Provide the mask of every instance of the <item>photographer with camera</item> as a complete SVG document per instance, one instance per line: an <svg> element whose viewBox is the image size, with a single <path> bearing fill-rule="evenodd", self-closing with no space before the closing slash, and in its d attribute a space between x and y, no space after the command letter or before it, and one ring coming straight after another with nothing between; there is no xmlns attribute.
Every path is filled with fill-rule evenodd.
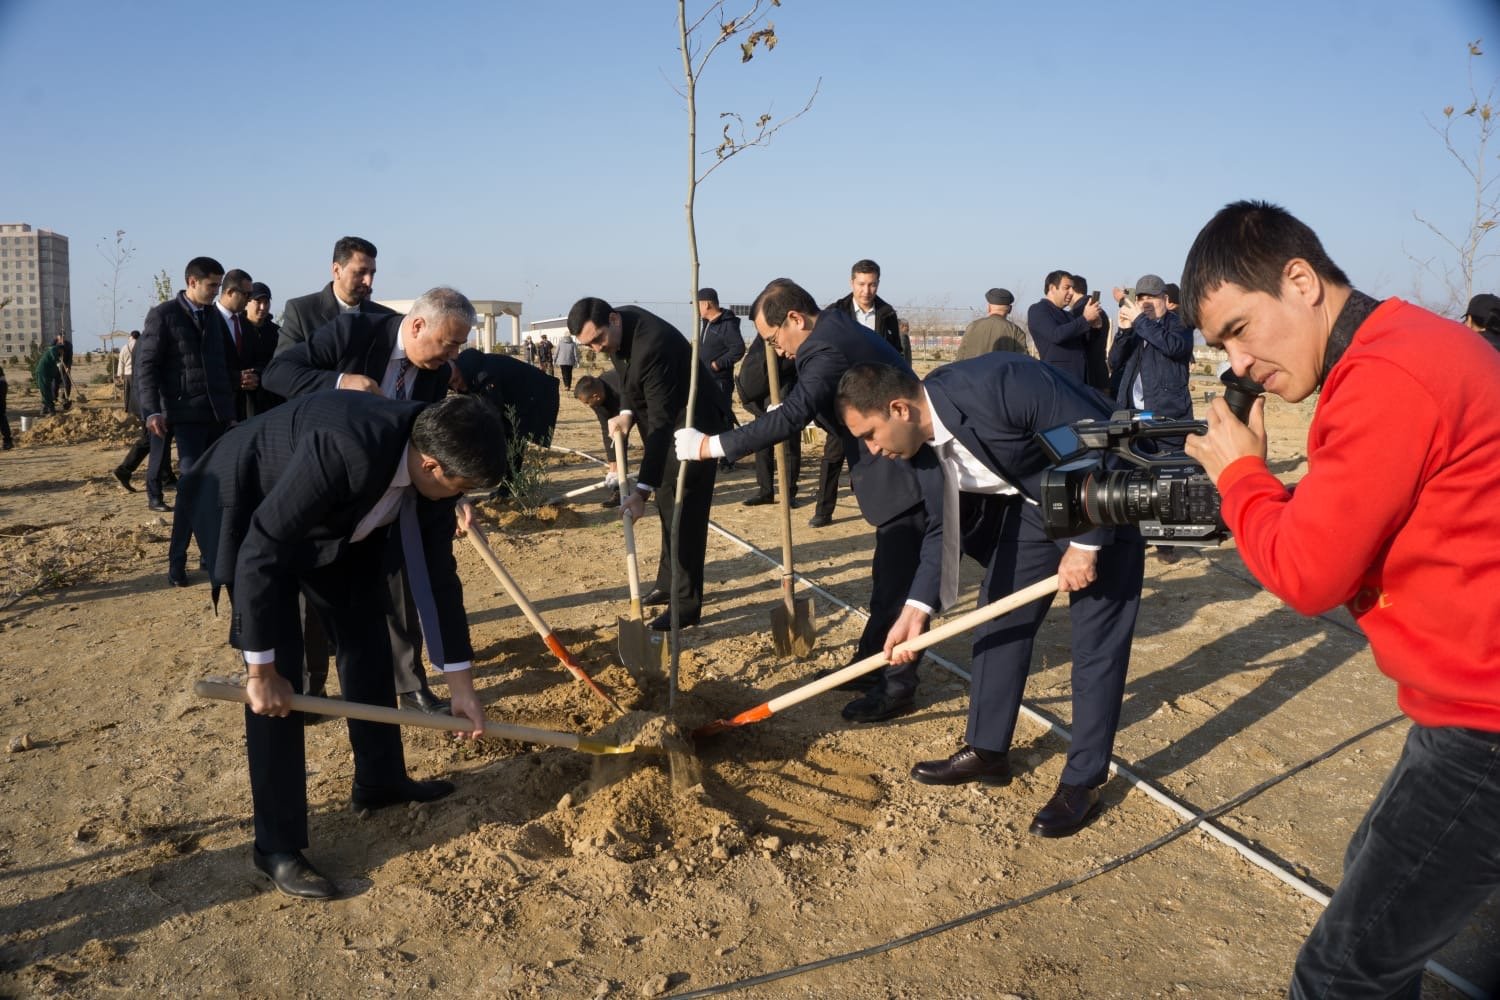
<svg viewBox="0 0 1500 1000"><path fill-rule="evenodd" d="M1223 514L1248 569L1272 592L1305 615L1346 604L1368 636L1378 668L1396 681L1398 705L1413 721L1401 757L1349 843L1342 882L1299 953L1289 994L1294 997L1418 995L1424 963L1460 930L1471 913L1500 886L1500 538L1499 532L1500 408L1494 406L1500 355L1459 324L1394 298L1381 302L1354 289L1310 228L1276 205L1245 200L1225 207L1200 232L1183 267L1181 304L1209 344L1225 348L1234 369L1290 403L1320 393L1308 435L1308 471L1292 493L1268 470L1263 401L1241 423L1219 399L1209 408L1207 435L1189 437L1186 452L1202 465L1221 493Z"/></svg>
<svg viewBox="0 0 1500 1000"><path fill-rule="evenodd" d="M935 608L951 608L956 600L960 551L969 553L988 567L978 600L985 605L1057 573L1060 592L1069 594L1072 641L1072 739L1058 788L1032 821L1031 832L1048 838L1070 835L1096 814L1118 723L1143 577L1143 546L1134 526L1093 527L1069 541L1048 538L1039 507L1040 479L1050 460L1035 435L1063 423L1110 417L1105 400L1080 381L1043 362L1005 351L938 367L923 380L888 365L853 365L838 383L837 407L848 432L875 456L908 460L929 444L940 459L944 485L941 511L928 511L929 520L941 520L941 544L923 548L904 609L886 637L885 650L895 664L914 659L917 654L892 654L895 645L924 633ZM988 622L975 633L965 747L946 759L918 762L910 772L914 780L930 785L1008 784L1011 774L1007 758L1031 662L1034 639L1052 601L1050 594Z"/></svg>
<svg viewBox="0 0 1500 1000"><path fill-rule="evenodd" d="M1169 310L1166 285L1159 276L1150 274L1140 277L1131 295L1116 296L1119 303L1118 329L1109 353L1109 366L1114 375L1111 381L1118 407L1151 411L1157 418L1177 420L1192 417L1191 397L1188 387L1188 367L1192 358L1192 337L1175 310ZM1152 444L1156 451L1181 451L1183 438L1156 439Z"/></svg>

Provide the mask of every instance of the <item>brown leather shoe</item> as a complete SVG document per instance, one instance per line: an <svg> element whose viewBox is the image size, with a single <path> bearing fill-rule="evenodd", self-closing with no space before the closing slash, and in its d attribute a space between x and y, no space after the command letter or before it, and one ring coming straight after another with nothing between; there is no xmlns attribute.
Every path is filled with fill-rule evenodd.
<svg viewBox="0 0 1500 1000"><path fill-rule="evenodd" d="M1100 795L1099 789L1064 783L1060 783L1052 798L1037 813L1030 827L1030 832L1043 837L1061 837L1070 835L1086 824L1098 812Z"/></svg>
<svg viewBox="0 0 1500 1000"><path fill-rule="evenodd" d="M992 762L985 762L974 748L966 746L945 760L921 761L911 769L910 775L916 782L932 785L955 785L977 782L992 786L1003 786L1010 783L1012 776L1007 758Z"/></svg>

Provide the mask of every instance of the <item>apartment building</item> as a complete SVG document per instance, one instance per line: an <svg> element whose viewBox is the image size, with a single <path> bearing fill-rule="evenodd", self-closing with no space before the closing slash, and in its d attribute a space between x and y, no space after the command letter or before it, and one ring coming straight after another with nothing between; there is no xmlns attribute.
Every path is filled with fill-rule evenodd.
<svg viewBox="0 0 1500 1000"><path fill-rule="evenodd" d="M6 303L0 310L0 357L13 358L23 356L34 346L49 344L59 332L71 336L69 254L67 237L23 223L0 223L0 303Z"/></svg>

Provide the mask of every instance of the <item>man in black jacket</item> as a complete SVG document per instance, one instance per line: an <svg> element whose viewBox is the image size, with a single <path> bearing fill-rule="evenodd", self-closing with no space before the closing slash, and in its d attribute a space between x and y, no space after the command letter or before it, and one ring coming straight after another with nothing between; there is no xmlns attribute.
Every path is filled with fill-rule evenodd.
<svg viewBox="0 0 1500 1000"><path fill-rule="evenodd" d="M620 392L621 380L618 372L611 368L602 372L600 376L585 376L579 379L573 391L575 397L595 414L601 429L603 452L606 457L606 474L605 485L611 488L610 495L599 504L606 508L619 508L621 501L618 469L608 422L618 415L622 408ZM636 424L637 437L642 435L641 425ZM625 443L628 463L629 443L628 437Z"/></svg>
<svg viewBox="0 0 1500 1000"><path fill-rule="evenodd" d="M871 259L861 259L851 267L850 294L826 306L825 310L836 310L848 314L859 324L873 331L910 365L909 342L904 346L900 331L900 321L894 309L877 294L881 276L880 266ZM814 515L808 523L816 528L831 524L837 500L839 477L846 460L838 435L829 434L825 439Z"/></svg>
<svg viewBox="0 0 1500 1000"><path fill-rule="evenodd" d="M455 528L454 498L465 490L493 484L503 468L504 434L491 410L474 399L456 397L431 406L352 393L317 393L286 404L224 436L183 479L179 491L195 509L214 585L229 585L232 607L230 645L242 651L248 670L246 736L255 825L254 863L284 894L305 898L330 899L336 888L301 855L308 843L303 724L290 710L290 695L303 689L297 593L306 593L337 634L340 680L345 698L373 705L394 705L387 632L372 623L371 613L385 605L392 552L401 551L405 565L419 567L423 617L453 695L454 715L470 722L469 738L481 736L485 719L471 682L472 649L451 540ZM399 728L350 719L348 728L354 752L353 806L363 810L436 799L454 791L447 781L414 781L406 775Z"/></svg>
<svg viewBox="0 0 1500 1000"><path fill-rule="evenodd" d="M701 355L714 377L714 381L728 406L732 403L735 365L745 356L746 350L738 316L731 311L720 308L718 294L714 288L704 287L698 291L697 305L702 325Z"/></svg>
<svg viewBox="0 0 1500 1000"><path fill-rule="evenodd" d="M742 404L755 418L764 417L770 404L770 393L767 354L776 360L782 400L790 393L797 381L795 360L775 354L774 349L757 337L740 368L737 383ZM743 502L744 506L760 506L777 502L775 491L775 447L759 448L755 453L757 493ZM787 476L790 495L796 500L802 457L802 436L800 431L787 439L789 466Z"/></svg>
<svg viewBox="0 0 1500 1000"><path fill-rule="evenodd" d="M436 401L448 393L448 363L463 349L476 318L471 302L458 291L440 287L429 290L414 302L409 315L343 312L304 341L279 352L265 371L263 382L269 390L289 399L310 393L337 388L367 392L391 398ZM447 710L447 703L430 691L421 657L422 637L404 578L395 580L402 592L393 594L393 611L388 619L396 672L396 689L402 706L435 713ZM326 653L320 677L316 662L309 664L310 689L320 692L326 673Z"/></svg>
<svg viewBox="0 0 1500 1000"><path fill-rule="evenodd" d="M244 317L246 323L245 332L253 351L257 386L246 402L247 417L262 413L283 401L281 397L265 389L259 381L275 352L279 340L280 328L271 318L272 293L267 284L252 281L250 297L245 306Z"/></svg>
<svg viewBox="0 0 1500 1000"><path fill-rule="evenodd" d="M190 261L185 270L186 290L148 312L137 347L134 362L142 418L152 438L147 475L148 506L155 511L169 511L159 492L167 431L175 436L181 471L187 472L212 442L235 420L233 391L239 380L228 329L213 304L222 282L224 268L214 259L200 256ZM187 586L186 561L191 519L179 509L174 515L168 558L168 579L172 586Z"/></svg>
<svg viewBox="0 0 1500 1000"><path fill-rule="evenodd" d="M320 291L288 300L282 318L277 354L305 340L316 330L331 321L342 312L360 312L372 315L395 315L394 311L371 300L376 264L377 249L371 242L360 237L346 236L337 241L333 250L332 281Z"/></svg>
<svg viewBox="0 0 1500 1000"><path fill-rule="evenodd" d="M641 424L644 443L635 489L621 499L626 513L637 521L644 513L644 502L654 491L661 524L662 543L655 584L645 603L650 604L676 603L680 625L697 625L701 616L707 532L717 467L714 463L692 463L682 468L673 453L673 431L686 425L693 351L682 333L662 319L638 307L613 308L601 298L587 297L576 302L568 315L568 329L581 346L608 354L621 377L622 412L608 423L612 434L616 429L628 436L631 425ZM729 410L700 361L698 388L692 424L718 431L730 426ZM678 474L686 476L677 552L670 549L676 480ZM652 629L665 631L671 628L670 610L649 623ZM676 562L677 590L673 593L673 558Z"/></svg>
<svg viewBox="0 0 1500 1000"><path fill-rule="evenodd" d="M707 437L698 429L687 428L676 435L677 457L711 467L710 458L734 458L790 439L812 420L843 446L839 453L848 457L853 491L865 520L876 528L869 616L853 660L878 653L902 611L908 584L925 558L940 558L941 523L927 517L926 510L942 508L943 478L931 448L923 448L909 460L894 462L878 459L850 435L834 406L840 377L854 364L865 363L887 365L912 372L892 347L840 309L819 310L808 292L788 279L776 279L762 291L751 310L759 335L785 357L794 359L799 380L779 407L749 424L715 437ZM918 679L916 662L887 668L866 693L843 708L844 718L858 722L880 722L912 710Z"/></svg>
<svg viewBox="0 0 1500 1000"><path fill-rule="evenodd" d="M544 448L550 445L555 430L559 407L558 379L518 359L502 354L487 354L477 349L470 348L462 351L451 364L450 387L453 392L476 394L492 406L500 416L510 443L510 463L496 492L500 496L511 496L511 483L528 442Z"/></svg>

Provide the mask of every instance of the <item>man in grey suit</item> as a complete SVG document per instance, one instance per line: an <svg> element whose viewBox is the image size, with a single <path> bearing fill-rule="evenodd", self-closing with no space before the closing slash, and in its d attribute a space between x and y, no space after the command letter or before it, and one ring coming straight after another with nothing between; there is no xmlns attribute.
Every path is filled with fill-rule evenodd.
<svg viewBox="0 0 1500 1000"><path fill-rule="evenodd" d="M330 322L342 312L359 312L371 315L392 315L395 311L371 300L376 264L377 250L373 243L360 237L345 236L335 243L332 262L332 280L320 291L288 300L282 318L277 354L305 340L317 329Z"/></svg>
<svg viewBox="0 0 1500 1000"><path fill-rule="evenodd" d="M385 604L394 551L418 579L419 596L436 659L448 678L455 717L467 720L470 739L482 735L485 718L472 683L472 647L451 540L455 527L454 498L469 489L492 486L504 468L505 434L492 409L477 399L456 396L435 404L389 400L367 393L314 393L278 407L221 438L183 479L178 490L189 501L215 586L228 585L232 606L230 644L242 652L247 668L246 740L254 814L254 865L284 893L303 898L330 899L337 890L301 853L309 843L302 718L291 712L290 695L303 689L297 595L303 592L332 628L337 640L340 683L349 700L388 707L395 703L387 633L371 616ZM354 753L353 806L365 810L441 798L454 790L447 781L416 781L407 776L398 727L350 719L349 732Z"/></svg>

